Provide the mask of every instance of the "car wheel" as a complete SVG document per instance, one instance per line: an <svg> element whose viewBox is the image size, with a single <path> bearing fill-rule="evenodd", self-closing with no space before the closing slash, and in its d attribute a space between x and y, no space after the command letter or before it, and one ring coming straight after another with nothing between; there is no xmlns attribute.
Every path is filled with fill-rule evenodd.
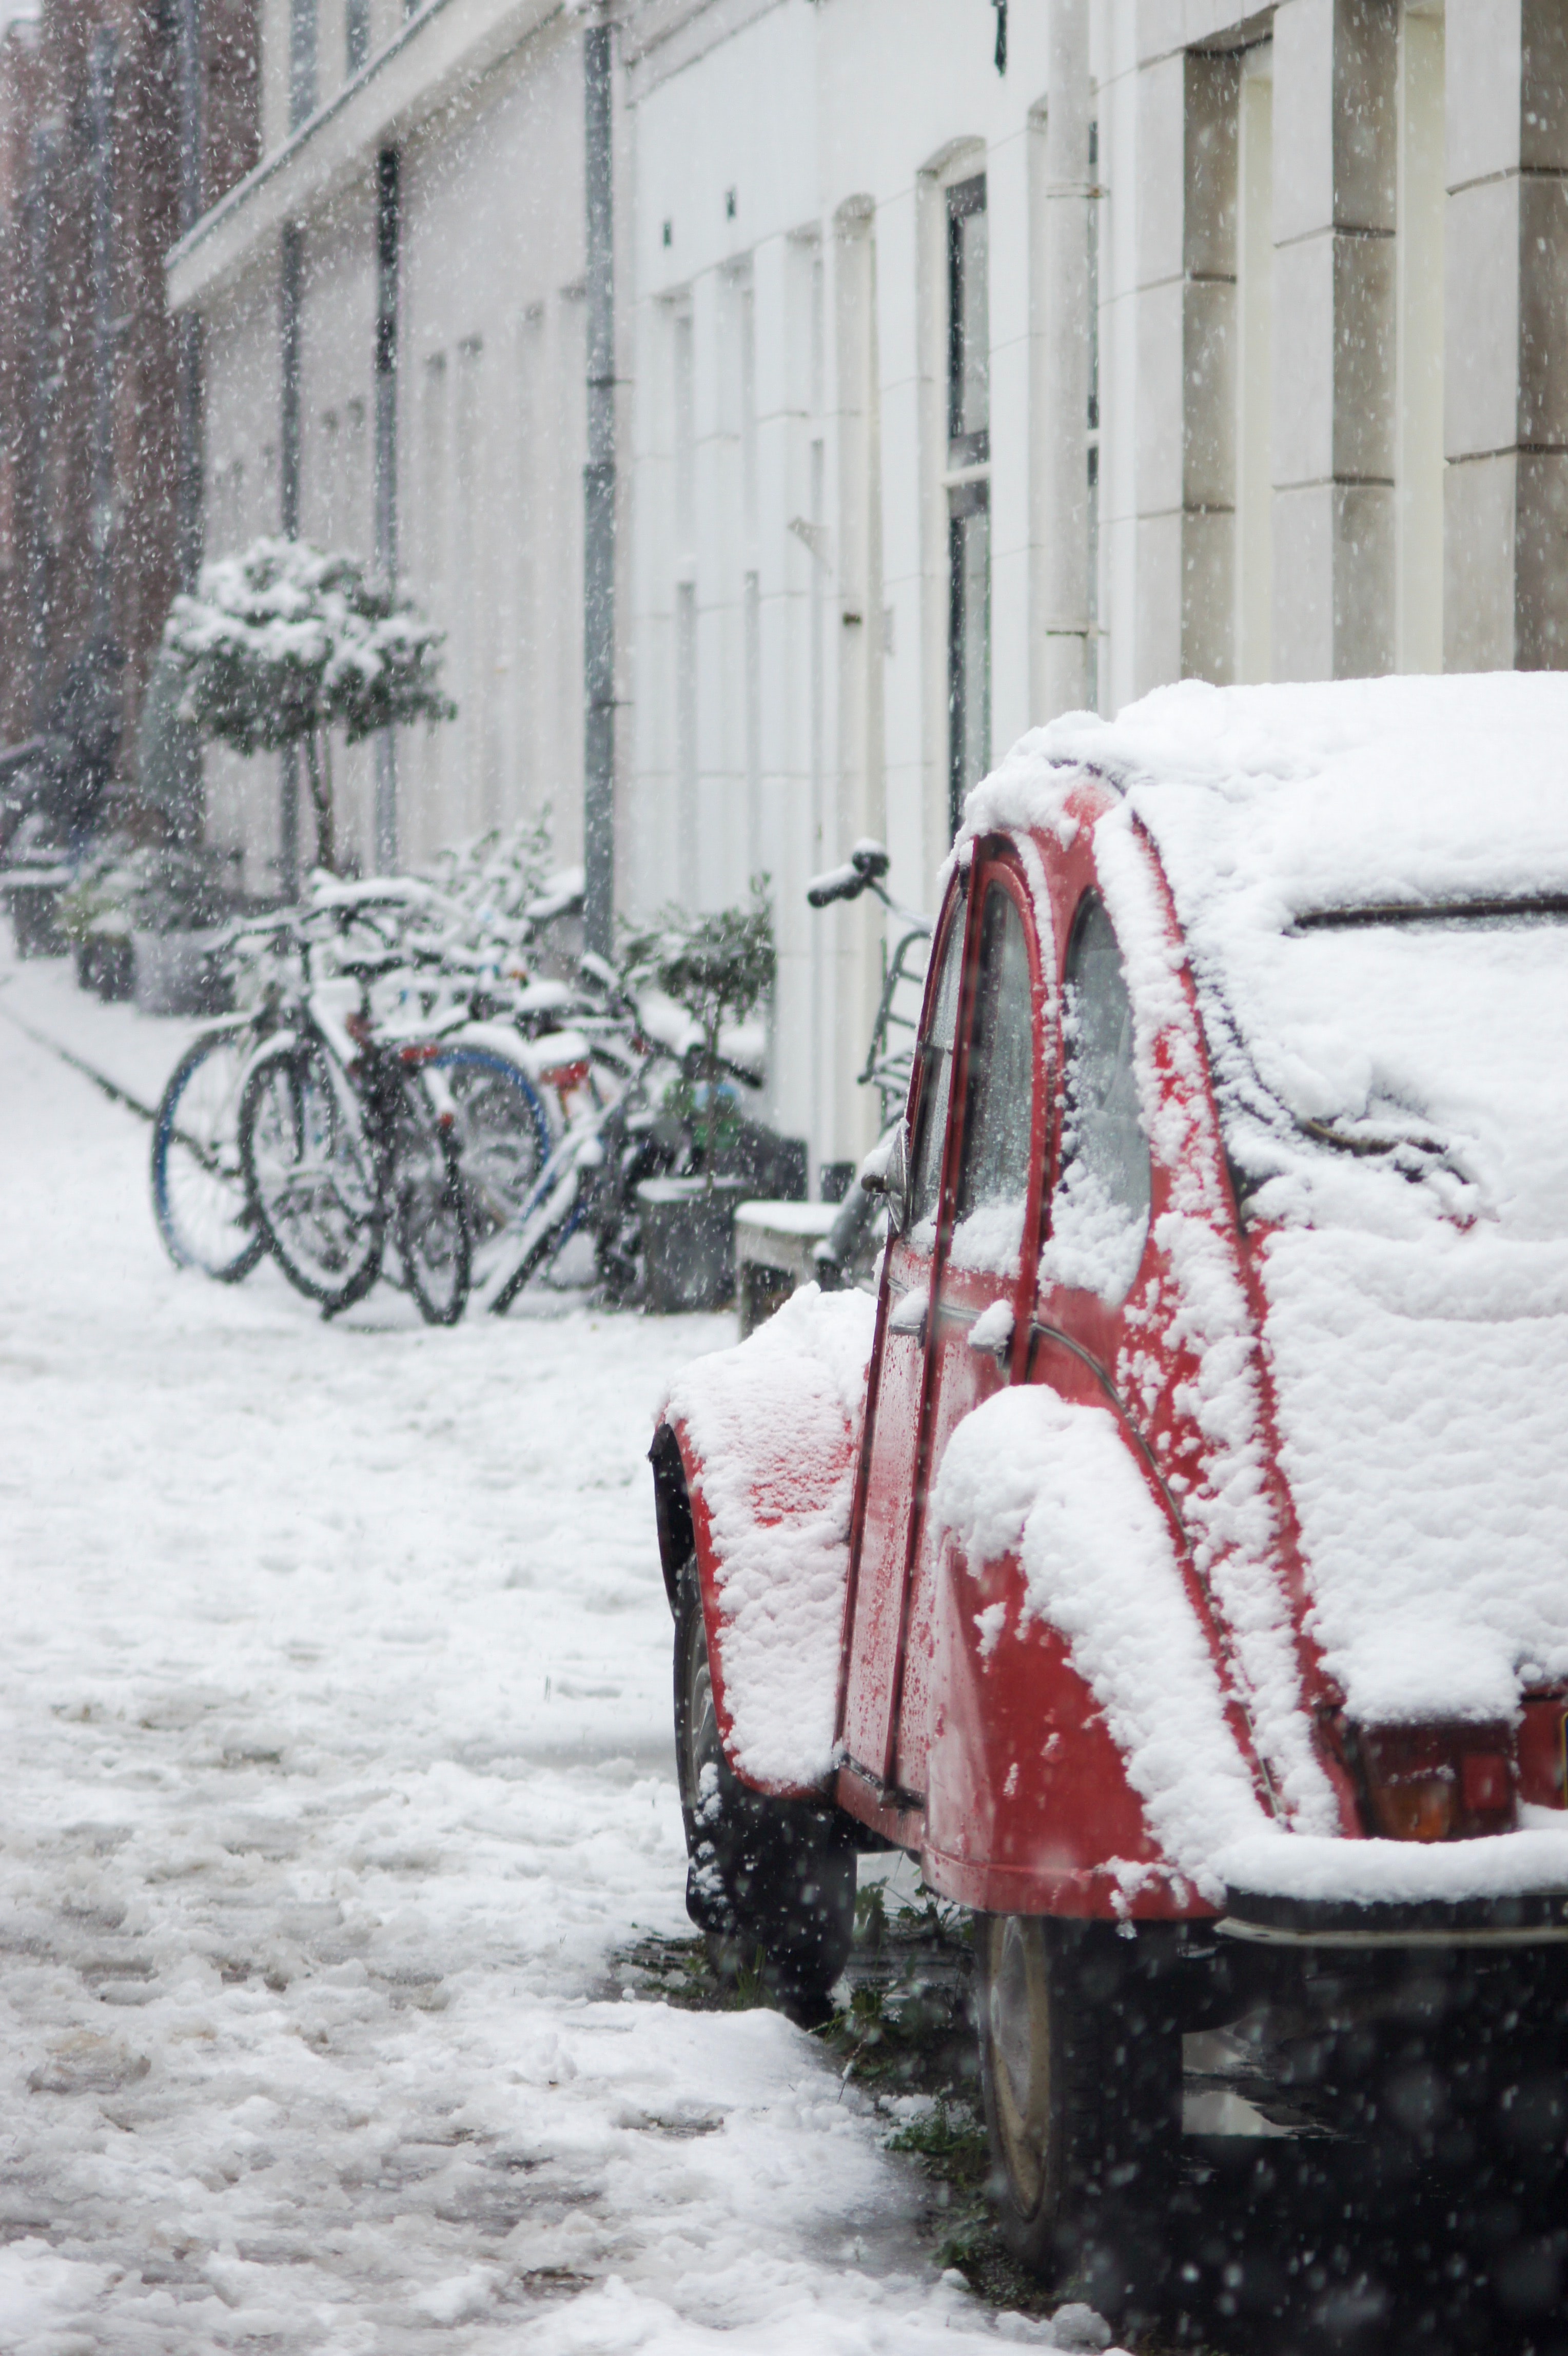
<svg viewBox="0 0 1568 2356"><path fill-rule="evenodd" d="M976 1922L977 2006L982 2081L991 2159L991 2189L1001 2236L1016 2259L1048 2281L1067 2283L1102 2312L1120 2317L1152 2297L1164 2269L1165 2218L1179 2142L1181 2028L1160 1967L1165 1950L1109 1924L985 1915Z"/></svg>
<svg viewBox="0 0 1568 2356"><path fill-rule="evenodd" d="M830 1993L847 1959L853 1933L857 1866L847 1826L836 1811L756 1794L739 1783L725 1755L717 1719L696 1563L688 1559L678 1579L674 1660L674 1708L678 1773L688 1853L687 1912L703 1933L714 1974L728 1986L754 1974L769 1995L799 2019L821 2019L830 2008Z"/></svg>

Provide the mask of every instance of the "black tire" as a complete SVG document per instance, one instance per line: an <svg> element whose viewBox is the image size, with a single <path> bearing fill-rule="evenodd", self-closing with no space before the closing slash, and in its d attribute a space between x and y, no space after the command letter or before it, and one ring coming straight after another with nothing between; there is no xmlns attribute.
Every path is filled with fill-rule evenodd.
<svg viewBox="0 0 1568 2356"><path fill-rule="evenodd" d="M407 1082L399 1118L393 1177L395 1239L404 1276L426 1324L452 1327L462 1319L467 1298L471 1273L471 1238L458 1151L450 1132L440 1125L415 1081Z"/></svg>
<svg viewBox="0 0 1568 2356"><path fill-rule="evenodd" d="M678 1578L674 1658L674 1711L678 1774L688 1854L687 1910L704 1934L714 1974L726 1984L755 1971L772 1997L800 2018L821 2019L848 1956L854 1930L856 1860L846 1823L839 1812L803 1802L771 1798L743 1787L725 1757L716 1719L701 1594L694 1562L689 1560Z"/></svg>
<svg viewBox="0 0 1568 2356"><path fill-rule="evenodd" d="M976 1996L983 2090L992 2166L991 2190L1001 2236L1018 2262L1050 2282L1067 2286L1113 2319L1151 2306L1165 2273L1167 2213L1180 2144L1181 2025L1168 1966L1172 1950L1158 1933L1123 1935L1115 1925L1006 1916L976 1918Z"/></svg>
<svg viewBox="0 0 1568 2356"><path fill-rule="evenodd" d="M254 1064L242 1100L240 1129L242 1162L260 1229L289 1283L329 1314L337 1314L368 1294L380 1271L384 1235L384 1206L373 1153L358 1105L318 1044L291 1039L265 1052Z"/></svg>
<svg viewBox="0 0 1568 2356"><path fill-rule="evenodd" d="M253 1033L248 1029L226 1029L198 1039L177 1061L155 1116L150 1173L155 1219L165 1248L177 1266L194 1268L220 1282L239 1282L256 1267L266 1248L250 1201L239 1144L240 1109Z"/></svg>

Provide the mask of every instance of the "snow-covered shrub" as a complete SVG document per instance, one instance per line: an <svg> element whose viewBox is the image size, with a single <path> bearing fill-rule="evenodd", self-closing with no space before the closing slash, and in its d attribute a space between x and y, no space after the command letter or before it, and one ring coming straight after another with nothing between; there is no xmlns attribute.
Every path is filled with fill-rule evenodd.
<svg viewBox="0 0 1568 2356"><path fill-rule="evenodd" d="M302 743L317 828L317 863L329 870L337 868L328 736L340 727L350 744L392 724L454 718L456 708L438 685L442 634L402 600L368 580L361 562L346 554L323 552L304 542L262 538L242 553L204 565L196 595L177 596L170 610L159 659L181 682L180 713L207 739L224 742L244 755Z"/></svg>

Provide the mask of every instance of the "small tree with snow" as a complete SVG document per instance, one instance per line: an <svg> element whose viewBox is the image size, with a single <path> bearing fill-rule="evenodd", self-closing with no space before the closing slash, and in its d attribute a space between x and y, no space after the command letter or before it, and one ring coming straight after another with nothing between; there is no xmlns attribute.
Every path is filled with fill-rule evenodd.
<svg viewBox="0 0 1568 2356"><path fill-rule="evenodd" d="M242 553L204 565L196 594L176 596L166 626L159 659L180 682L180 712L206 740L223 742L243 755L302 744L317 826L318 864L333 872L337 864L329 732L339 726L350 744L391 725L455 718L456 707L438 685L442 634L405 602L369 582L360 561L343 553L323 553L304 542L262 538Z"/></svg>

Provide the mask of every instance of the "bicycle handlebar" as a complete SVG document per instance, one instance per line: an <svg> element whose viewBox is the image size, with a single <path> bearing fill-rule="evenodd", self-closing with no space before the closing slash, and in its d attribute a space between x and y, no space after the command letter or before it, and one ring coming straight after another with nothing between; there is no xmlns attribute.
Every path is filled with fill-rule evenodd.
<svg viewBox="0 0 1568 2356"><path fill-rule="evenodd" d="M806 890L809 905L820 908L835 901L858 899L868 888L887 906L893 906L882 882L891 863L886 847L872 839L864 839L854 846L848 862L812 880Z"/></svg>

